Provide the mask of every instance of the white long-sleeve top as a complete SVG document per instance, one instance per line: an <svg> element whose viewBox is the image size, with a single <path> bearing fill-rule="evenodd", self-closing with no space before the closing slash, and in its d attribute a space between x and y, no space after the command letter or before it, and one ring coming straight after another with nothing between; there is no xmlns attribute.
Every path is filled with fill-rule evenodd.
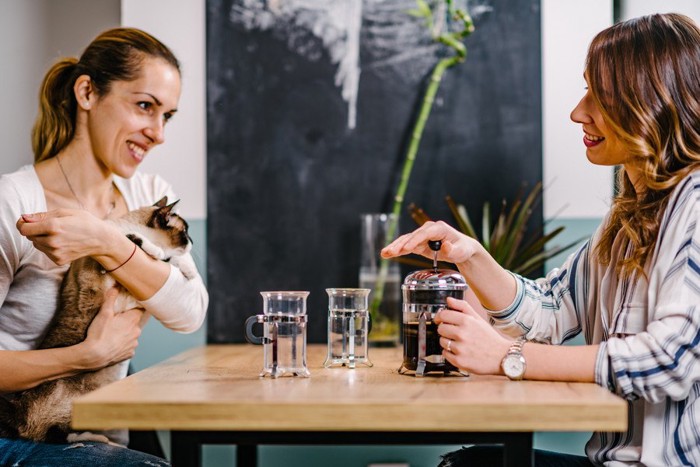
<svg viewBox="0 0 700 467"><path fill-rule="evenodd" d="M36 348L57 309L60 283L69 265L57 266L43 253L35 248L29 240L19 234L15 224L22 214L47 211L47 206L43 190L33 166L25 166L15 172L0 176L0 349L11 350L28 350ZM146 310L167 327L177 332L186 333L196 331L204 321L208 302L208 294L200 275L188 281L177 268L171 265L170 273L164 285L150 299L139 302ZM167 194L169 200L177 200L170 185L160 177L137 172L133 177L126 179L115 177L115 182L125 200L129 210L153 204Z"/></svg>
<svg viewBox="0 0 700 467"><path fill-rule="evenodd" d="M526 334L527 338L559 344L583 331L586 343L600 345L595 368L596 382L629 401L629 430L624 433L594 433L586 447L587 456L597 465L616 466L700 466L700 244L700 171L687 176L673 192L663 217L656 246L645 267L646 278L639 276L622 280L615 271L615 263L625 254L618 238L614 243L610 265L604 266L595 260L593 249L602 232L602 225L590 241L570 257L560 269L553 270L544 278L532 281L516 276L518 288L515 300L507 309L491 313L496 326L512 335Z"/></svg>

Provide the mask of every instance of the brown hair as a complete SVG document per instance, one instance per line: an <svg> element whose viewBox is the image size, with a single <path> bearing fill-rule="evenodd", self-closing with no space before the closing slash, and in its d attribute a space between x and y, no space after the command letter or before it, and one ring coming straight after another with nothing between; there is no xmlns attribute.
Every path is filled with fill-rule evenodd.
<svg viewBox="0 0 700 467"><path fill-rule="evenodd" d="M624 170L620 170L617 182L618 194L614 200L609 219L595 250L598 258L604 265L610 262L613 243L618 234L622 235L627 254L616 266L623 275L629 275L636 271L642 273L645 262L655 246L661 219L671 193L681 180L700 165L700 29L690 18L679 14L654 14L615 24L597 35L589 46L585 74L589 87L606 123L628 148L631 163L639 170L638 193Z"/></svg>
<svg viewBox="0 0 700 467"><path fill-rule="evenodd" d="M74 58L63 58L53 65L46 74L40 89L39 113L32 131L32 141L35 163L56 156L74 137L77 108L77 104L73 89L76 79L82 75L88 75L98 96L103 96L109 92L111 85L114 81L129 81L137 78L141 70L141 64L145 58L162 58L180 72L179 62L170 49L148 33L134 28L116 28L105 31L95 38L85 50L79 60Z"/></svg>

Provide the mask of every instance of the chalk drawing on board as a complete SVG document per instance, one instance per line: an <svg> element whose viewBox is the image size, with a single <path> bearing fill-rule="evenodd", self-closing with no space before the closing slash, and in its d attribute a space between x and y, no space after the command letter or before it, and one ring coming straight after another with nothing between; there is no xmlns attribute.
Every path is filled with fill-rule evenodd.
<svg viewBox="0 0 700 467"><path fill-rule="evenodd" d="M341 96L348 106L347 127L353 130L356 126L358 92L362 66L393 71L392 79L409 79L416 83L435 64L438 46L428 37L420 20L410 17L408 11L416 6L413 0L244 0L232 5L229 20L247 30L271 30L279 38L285 41L289 50L312 61L320 60L324 52L318 48L319 41L332 63L338 67L335 76L335 85L341 89ZM490 11L492 7L483 3L468 6L477 15ZM445 26L444 15L437 14L433 32L437 34ZM360 64L360 43L367 52L366 63ZM456 0L455 5L463 8L467 6L466 0Z"/></svg>

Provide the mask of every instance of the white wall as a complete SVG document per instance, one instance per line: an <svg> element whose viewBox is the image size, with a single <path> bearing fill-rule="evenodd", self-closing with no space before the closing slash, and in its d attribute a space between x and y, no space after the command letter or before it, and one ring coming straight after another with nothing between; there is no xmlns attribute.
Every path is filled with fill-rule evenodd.
<svg viewBox="0 0 700 467"><path fill-rule="evenodd" d="M672 12L681 13L689 16L697 22L700 22L700 1L696 0L621 0L620 17L622 20L653 13L663 13Z"/></svg>
<svg viewBox="0 0 700 467"><path fill-rule="evenodd" d="M0 56L2 60L2 85L0 91L1 112L0 139L3 143L3 151L0 157L0 173L12 172L22 165L32 163L31 142L31 128L37 113L39 87L46 70L57 59L63 56L79 56L85 46L102 30L120 25L119 0L0 0Z"/></svg>
<svg viewBox="0 0 700 467"><path fill-rule="evenodd" d="M611 168L592 165L586 158L581 126L570 121L570 113L583 96L585 83L583 78L584 64L588 45L596 33L613 23L613 9L612 0L542 0L542 83L543 105L543 179L545 188L543 197L544 217L548 219L556 216L560 218L602 218L609 206L612 195L613 172Z"/></svg>
<svg viewBox="0 0 700 467"><path fill-rule="evenodd" d="M45 55L45 45L48 36L47 25L46 0L25 1L19 0L0 0L0 55L2 63L0 94L1 110L0 140L4 149L0 157L0 173L12 172L21 165L32 163L30 131L36 113L37 103L37 92L44 69Z"/></svg>

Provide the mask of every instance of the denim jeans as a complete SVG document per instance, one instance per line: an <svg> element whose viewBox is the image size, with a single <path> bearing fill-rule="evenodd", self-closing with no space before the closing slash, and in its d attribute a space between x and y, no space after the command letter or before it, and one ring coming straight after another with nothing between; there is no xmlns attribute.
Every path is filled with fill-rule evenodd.
<svg viewBox="0 0 700 467"><path fill-rule="evenodd" d="M468 447L443 455L439 467L490 467L503 465L503 450L501 446L483 446L478 446ZM594 467L587 457L569 454L540 450L534 450L534 467Z"/></svg>
<svg viewBox="0 0 700 467"><path fill-rule="evenodd" d="M52 467L56 466L65 467L113 467L150 466L165 467L170 465L166 460L137 451L96 442L80 442L69 444L60 444L38 443L25 440L0 438L0 467Z"/></svg>

